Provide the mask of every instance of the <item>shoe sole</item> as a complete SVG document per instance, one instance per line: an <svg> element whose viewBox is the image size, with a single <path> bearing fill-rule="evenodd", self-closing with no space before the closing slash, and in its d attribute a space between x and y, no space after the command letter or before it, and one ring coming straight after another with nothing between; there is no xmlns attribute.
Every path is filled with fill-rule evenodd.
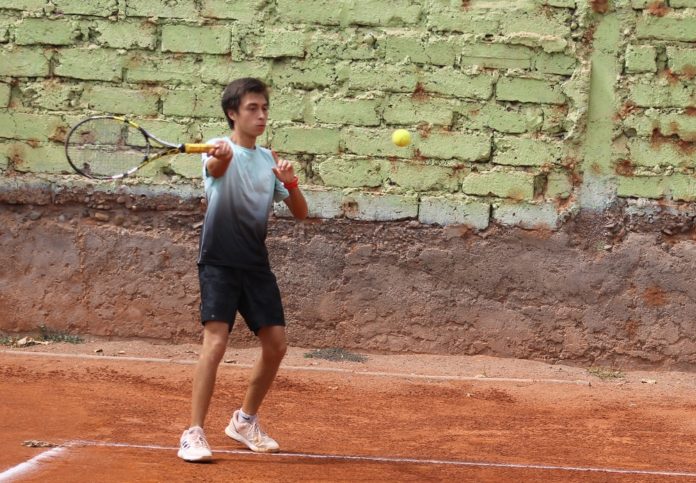
<svg viewBox="0 0 696 483"><path fill-rule="evenodd" d="M227 436L243 444L248 447L251 451L259 453L274 453L279 451L279 449L268 449L260 448L256 446L241 435L228 425L224 431Z"/></svg>
<svg viewBox="0 0 696 483"><path fill-rule="evenodd" d="M179 450L177 454L178 457L185 461L190 462L207 462L212 460L212 455L208 456L203 456L196 458L188 458L184 457L182 450Z"/></svg>

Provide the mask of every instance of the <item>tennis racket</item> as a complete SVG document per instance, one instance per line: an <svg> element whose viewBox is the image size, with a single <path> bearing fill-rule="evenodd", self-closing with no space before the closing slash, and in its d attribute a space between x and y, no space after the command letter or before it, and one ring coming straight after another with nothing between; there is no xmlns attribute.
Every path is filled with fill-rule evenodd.
<svg viewBox="0 0 696 483"><path fill-rule="evenodd" d="M79 174L90 178L106 180L124 178L131 175L152 161L164 156L183 153L204 153L215 146L206 144L176 144L164 141L151 134L134 122L124 117L103 115L88 117L72 127L65 142L65 153L70 166Z"/></svg>

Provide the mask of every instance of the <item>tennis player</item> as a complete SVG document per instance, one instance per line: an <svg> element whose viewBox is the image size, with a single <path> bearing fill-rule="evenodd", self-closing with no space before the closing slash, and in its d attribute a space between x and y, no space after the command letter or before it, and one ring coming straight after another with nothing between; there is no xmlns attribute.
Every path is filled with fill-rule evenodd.
<svg viewBox="0 0 696 483"><path fill-rule="evenodd" d="M256 144L257 139L265 130L268 119L269 97L267 85L255 78L241 78L230 83L224 90L221 105L231 130L231 136L208 141L214 148L202 156L205 190L208 203L201 236L198 262L201 299L201 319L203 326L203 346L194 374L192 396L191 425L181 435L178 456L187 461L207 461L213 457L203 429L213 391L217 369L227 347L228 336L238 312L260 341L261 355L256 363L241 407L234 411L224 433L256 452L277 452L279 444L264 432L259 424L258 411L275 377L286 350L285 320L279 288L270 267L268 252L265 243L268 219L274 202L284 201L295 218L301 220L307 216L308 208L291 163L278 158L276 153Z"/></svg>

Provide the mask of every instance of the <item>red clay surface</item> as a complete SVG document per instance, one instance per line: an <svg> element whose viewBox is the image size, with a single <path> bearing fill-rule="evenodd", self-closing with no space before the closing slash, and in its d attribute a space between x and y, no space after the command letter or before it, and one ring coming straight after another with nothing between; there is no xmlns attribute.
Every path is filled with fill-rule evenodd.
<svg viewBox="0 0 696 483"><path fill-rule="evenodd" d="M162 361L95 359L95 344L33 348L50 354L28 354L10 350L0 352L1 433L0 474L49 449L24 447L22 442L32 440L61 444L82 440L104 443L108 446L75 445L19 476L16 481L106 482L213 481L245 480L264 481L400 481L447 480L456 481L633 482L696 481L696 373L631 373L605 382L583 369L490 358L419 356L371 356L367 363L334 363L304 358L302 349L292 349L261 412L263 426L281 445L282 455L257 455L246 451L222 433L229 416L241 400L254 350L231 350L218 374L218 383L206 426L208 439L216 453L212 464L186 464L176 457L174 448L188 420L189 396L195 347L170 347L123 343L103 345L103 355L160 357ZM587 471L591 468L687 473L679 475ZM152 448L112 447L112 443L156 446ZM386 461L340 459L355 456L390 459ZM452 376L452 380L417 377L423 375ZM90 357L80 358L58 354L70 351ZM485 462L522 467L490 467ZM558 467L554 469L531 468L534 464ZM188 359L188 363L171 363L164 360ZM504 382L494 377L522 378ZM569 383L547 382L543 379L565 380ZM339 457L313 459L310 455Z"/></svg>

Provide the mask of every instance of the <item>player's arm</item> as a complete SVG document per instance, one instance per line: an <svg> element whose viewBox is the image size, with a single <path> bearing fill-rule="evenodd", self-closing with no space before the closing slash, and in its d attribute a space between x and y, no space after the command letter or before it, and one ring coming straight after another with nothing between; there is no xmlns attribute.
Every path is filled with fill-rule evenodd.
<svg viewBox="0 0 696 483"><path fill-rule="evenodd" d="M206 162L206 169L209 175L216 178L224 175L232 160L233 152L228 142L220 141L214 144L216 146L208 151L209 156Z"/></svg>
<svg viewBox="0 0 696 483"><path fill-rule="evenodd" d="M303 194L298 185L298 180L291 163L287 160L281 160L273 150L272 154L276 164L273 170L278 180L282 182L290 195L284 201L295 218L301 220L305 219L308 214L308 207Z"/></svg>

